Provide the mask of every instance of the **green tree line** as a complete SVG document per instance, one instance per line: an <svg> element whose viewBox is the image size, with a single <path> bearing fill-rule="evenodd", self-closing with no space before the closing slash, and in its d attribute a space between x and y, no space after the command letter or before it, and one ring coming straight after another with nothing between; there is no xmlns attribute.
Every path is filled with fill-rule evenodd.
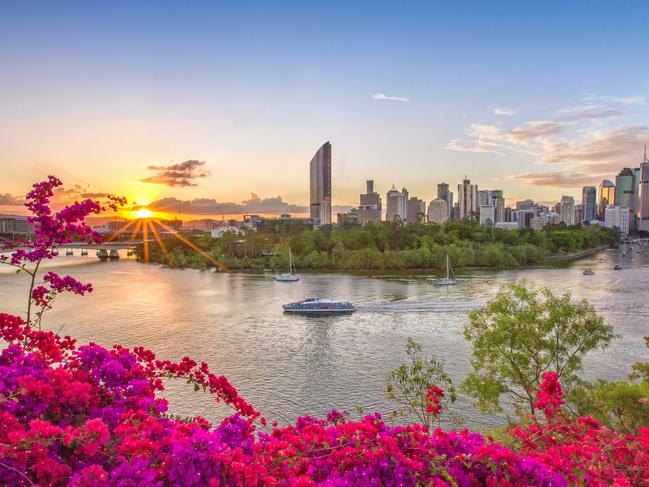
<svg viewBox="0 0 649 487"><path fill-rule="evenodd" d="M407 224L396 222L372 223L362 227L344 228L328 225L315 230L279 227L269 231L246 231L242 233L228 232L217 238L201 235L189 236L191 240L206 253L230 269L284 269L288 267L288 246L291 248L294 264L298 269L369 270L444 269L447 253L454 267L513 267L541 263L545 257L572 253L603 245L614 244L618 238L615 231L592 225L567 226L563 225L549 225L538 232L530 229L506 230L466 221L449 221L444 224ZM163 239L166 254L157 243L149 244L150 261L176 267L206 268L213 265L210 260L173 237ZM143 247L139 246L138 257L143 258Z"/></svg>

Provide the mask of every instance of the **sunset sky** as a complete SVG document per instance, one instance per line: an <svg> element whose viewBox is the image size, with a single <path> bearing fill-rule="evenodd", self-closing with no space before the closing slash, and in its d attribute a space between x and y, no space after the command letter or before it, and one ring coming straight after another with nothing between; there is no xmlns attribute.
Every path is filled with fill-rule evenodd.
<svg viewBox="0 0 649 487"><path fill-rule="evenodd" d="M612 178L623 166L638 166L649 137L649 2L525 2L210 2L184 1L38 2L5 2L0 15L0 212L11 212L32 182L53 173L65 182L71 196L117 192L136 202L176 208L187 214L211 214L216 206L237 212L298 211L308 203L308 163L316 149L329 139L333 149L333 198L336 205L356 205L366 179L374 178L376 190L384 194L393 183L428 201L433 197L436 184L445 181L455 189L465 173L483 189L503 188L507 199L557 200L563 194L579 195L581 186Z"/></svg>

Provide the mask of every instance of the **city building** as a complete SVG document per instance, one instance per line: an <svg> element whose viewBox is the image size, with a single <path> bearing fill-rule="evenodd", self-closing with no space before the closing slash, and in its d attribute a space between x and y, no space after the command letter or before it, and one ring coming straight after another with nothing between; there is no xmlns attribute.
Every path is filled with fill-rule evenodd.
<svg viewBox="0 0 649 487"><path fill-rule="evenodd" d="M526 200L517 201L515 209L518 210L528 210L535 206L535 202L534 201L530 199L526 199Z"/></svg>
<svg viewBox="0 0 649 487"><path fill-rule="evenodd" d="M381 220L382 214L382 202L380 194L374 191L374 184L373 180L366 180L366 193L360 195L359 216L361 225L364 225L370 222L377 222Z"/></svg>
<svg viewBox="0 0 649 487"><path fill-rule="evenodd" d="M324 225L332 223L332 205L331 192L332 188L331 179L331 165L332 159L331 146L330 142L326 142L315 154L310 163L310 216L317 225Z"/></svg>
<svg viewBox="0 0 649 487"><path fill-rule="evenodd" d="M638 215L637 213L638 221L637 229L640 231L649 232L649 159L647 159L646 146L643 161L640 165L639 186Z"/></svg>
<svg viewBox="0 0 649 487"><path fill-rule="evenodd" d="M458 185L458 197L459 219L470 218L475 218L478 213L478 185L472 185L469 179L465 177L462 183Z"/></svg>
<svg viewBox="0 0 649 487"><path fill-rule="evenodd" d="M425 202L418 198L413 196L408 199L407 207L406 212L406 220L410 223L425 222L426 210Z"/></svg>
<svg viewBox="0 0 649 487"><path fill-rule="evenodd" d="M530 228L534 230L540 230L548 223L548 219L547 215L538 215L540 216L535 216L531 218L530 224Z"/></svg>
<svg viewBox="0 0 649 487"><path fill-rule="evenodd" d="M446 201L447 205L447 214L450 219L453 207L453 192L449 191L449 185L446 183L439 183L437 186L437 198Z"/></svg>
<svg viewBox="0 0 649 487"><path fill-rule="evenodd" d="M394 186L387 192L386 199L386 221L393 221L397 220L404 221L407 219L408 192L404 187L400 193Z"/></svg>
<svg viewBox="0 0 649 487"><path fill-rule="evenodd" d="M478 206L489 205L491 204L491 191L487 190L479 190L478 193Z"/></svg>
<svg viewBox="0 0 649 487"><path fill-rule="evenodd" d="M558 212L560 216L560 221L567 225L575 225L575 202L573 197L564 195L561 199Z"/></svg>
<svg viewBox="0 0 649 487"><path fill-rule="evenodd" d="M502 190L491 190L491 203L494 207L494 222L505 221L505 202L504 195Z"/></svg>
<svg viewBox="0 0 649 487"><path fill-rule="evenodd" d="M343 228L349 228L356 227L361 225L361 220L359 210L355 208L351 208L348 212L344 213L337 213L337 224Z"/></svg>
<svg viewBox="0 0 649 487"><path fill-rule="evenodd" d="M507 230L517 230L518 228L518 223L516 222L498 222L495 224L495 228Z"/></svg>
<svg viewBox="0 0 649 487"><path fill-rule="evenodd" d="M629 208L633 210L635 207L636 192L635 171L627 167L622 170L616 177L615 186L615 191L614 206Z"/></svg>
<svg viewBox="0 0 649 487"><path fill-rule="evenodd" d="M482 225L493 225L495 222L495 209L493 205L489 204L480 205L479 210L479 223Z"/></svg>
<svg viewBox="0 0 649 487"><path fill-rule="evenodd" d="M600 184L598 188L599 195L598 196L598 219L604 222L605 214L605 210L609 205L613 205L615 200L615 185L612 181L604 179Z"/></svg>
<svg viewBox="0 0 649 487"><path fill-rule="evenodd" d="M441 198L436 198L429 203L428 208L428 222L432 223L436 223L440 224L445 222L449 219L448 206L448 202Z"/></svg>
<svg viewBox="0 0 649 487"><path fill-rule="evenodd" d="M5 234L11 234L13 239L16 235L23 236L33 235L34 230L34 224L28 221L27 217L15 216L9 216L7 217L0 217L0 233Z"/></svg>
<svg viewBox="0 0 649 487"><path fill-rule="evenodd" d="M576 220L577 222L582 221L590 222L597 219L597 188L594 186L584 186L582 189L582 206L583 214L582 219Z"/></svg>
<svg viewBox="0 0 649 487"><path fill-rule="evenodd" d="M574 220L575 224L578 224L584 221L584 214L583 205L581 204L576 204L575 207L575 213Z"/></svg>
<svg viewBox="0 0 649 487"><path fill-rule="evenodd" d="M618 228L621 233L628 235L630 230L633 217L633 213L631 209L627 207L613 206L609 206L605 211L605 215L604 226L607 228Z"/></svg>

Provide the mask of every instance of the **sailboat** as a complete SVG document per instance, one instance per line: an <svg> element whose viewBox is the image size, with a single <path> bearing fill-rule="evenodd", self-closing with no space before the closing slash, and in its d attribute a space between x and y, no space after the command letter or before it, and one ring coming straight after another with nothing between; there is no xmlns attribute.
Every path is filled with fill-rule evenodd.
<svg viewBox="0 0 649 487"><path fill-rule="evenodd" d="M451 277L452 270L451 269L449 256L447 253L446 266L446 277L440 279L435 282L435 285L440 286L445 286L454 285L457 283L456 282L455 278Z"/></svg>
<svg viewBox="0 0 649 487"><path fill-rule="evenodd" d="M299 280L299 276L295 273L295 268L292 262L292 254L289 246L289 272L275 275L275 280L285 282L293 282Z"/></svg>

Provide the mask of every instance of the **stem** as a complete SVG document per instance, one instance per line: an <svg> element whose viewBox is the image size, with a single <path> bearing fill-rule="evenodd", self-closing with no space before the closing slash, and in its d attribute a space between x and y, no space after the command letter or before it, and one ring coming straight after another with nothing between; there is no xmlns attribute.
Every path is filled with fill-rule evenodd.
<svg viewBox="0 0 649 487"><path fill-rule="evenodd" d="M36 275L42 259L37 261L37 262L33 272L31 275L31 280L30 285L28 291L28 303L26 321L27 325L30 325L31 321L31 317L32 297L31 297L35 282ZM39 332L40 330L40 322L39 324Z"/></svg>

